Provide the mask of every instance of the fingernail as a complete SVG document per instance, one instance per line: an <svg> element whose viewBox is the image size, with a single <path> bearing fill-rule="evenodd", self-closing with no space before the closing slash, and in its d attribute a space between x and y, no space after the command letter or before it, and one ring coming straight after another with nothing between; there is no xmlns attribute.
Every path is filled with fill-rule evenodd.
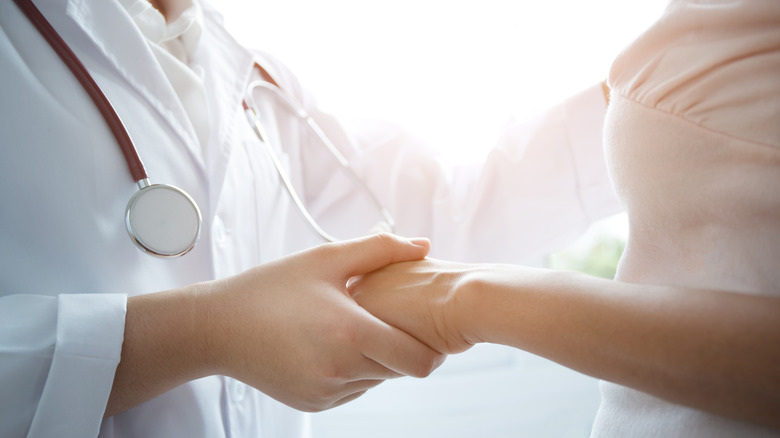
<svg viewBox="0 0 780 438"><path fill-rule="evenodd" d="M417 246L428 247L430 246L430 241L428 238L420 237L417 237L413 238L409 238L408 240L412 243Z"/></svg>

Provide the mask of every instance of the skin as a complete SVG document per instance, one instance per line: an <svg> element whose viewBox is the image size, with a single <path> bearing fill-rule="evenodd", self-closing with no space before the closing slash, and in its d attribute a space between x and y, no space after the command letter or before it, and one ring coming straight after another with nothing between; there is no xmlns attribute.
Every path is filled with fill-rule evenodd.
<svg viewBox="0 0 780 438"><path fill-rule="evenodd" d="M571 272L549 271L502 265L466 265L430 260L392 265L374 272L327 263L329 269L317 271L330 258L305 254L300 259L269 264L227 280L131 299L128 304L128 333L107 414L132 406L186 381L216 372L237 377L290 405L305 410L317 410L351 400L381 380L399 371L425 376L442 357L420 350L426 359L410 366L398 358L421 347L402 339L394 329L370 318L345 295L342 286L352 274L359 276L349 282L350 296L374 315L403 330L441 353L458 353L481 341L516 346L592 376L629 386L667 400L724 416L780 428L780 323L780 299L729 292L662 287L603 280ZM362 330L367 327L399 339L387 349L371 348L382 336L368 336ZM315 320L304 317L290 331L286 316L302 311ZM318 307L322 305L351 316L348 324ZM151 1L164 14L170 10L168 0ZM290 290L300 290L306 299L290 299ZM281 357L266 358L262 351L284 352ZM275 309L260 318L257 309ZM301 281L301 272L305 272L309 281ZM610 91L603 85L606 100Z"/></svg>
<svg viewBox="0 0 780 438"><path fill-rule="evenodd" d="M471 265L432 260L390 266L350 281L350 291L356 301L378 317L406 331L433 348L444 353L462 352L477 342L497 343L524 349L586 374L634 388L666 400L724 416L780 428L780 323L780 298L719 291L688 289L625 283L597 278L578 273L492 264Z"/></svg>
<svg viewBox="0 0 780 438"><path fill-rule="evenodd" d="M294 408L305 411L320 411L348 402L384 380L404 375L424 377L444 361L444 357L404 332L381 321L356 304L346 289L348 279L393 263L422 259L430 248L425 239L407 240L387 234L378 234L357 240L324 245L258 266L236 276L167 291L128 298L124 342L105 416L116 414L146 401L190 380L217 374L233 377Z"/></svg>
<svg viewBox="0 0 780 438"><path fill-rule="evenodd" d="M459 353L479 342L497 343L524 349L586 374L637 389L668 401L720 415L780 429L780 298L721 291L665 287L605 280L578 273L493 264L468 265L434 260L427 260L390 266L350 281L350 292L359 304L389 323L401 328L442 353ZM602 84L605 99L609 103L609 88Z"/></svg>
<svg viewBox="0 0 780 438"><path fill-rule="evenodd" d="M175 17L170 17L168 12L171 8L174 1L170 0L149 0L149 3L153 6L164 15L167 19L171 19Z"/></svg>
<svg viewBox="0 0 780 438"><path fill-rule="evenodd" d="M234 277L128 299L125 332L121 358L104 415L110 416L135 406L191 380L218 374L235 378L294 408L304 411L320 411L351 401L386 379L407 375L423 378L444 361L445 357L401 331L384 323L357 305L345 290L348 279L391 263L424 258L429 249L429 241L422 239L408 241L384 233L363 239L323 246L256 267ZM150 0L151 4L170 20L179 14L174 0Z"/></svg>

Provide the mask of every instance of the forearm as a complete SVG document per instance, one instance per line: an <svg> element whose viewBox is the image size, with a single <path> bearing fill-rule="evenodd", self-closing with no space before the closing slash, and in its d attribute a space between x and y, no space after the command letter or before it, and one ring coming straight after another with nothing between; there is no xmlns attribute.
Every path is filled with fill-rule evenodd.
<svg viewBox="0 0 780 438"><path fill-rule="evenodd" d="M170 291L134 297L128 300L124 343L105 415L112 415L139 404L188 381L214 374L235 378L296 409L314 411L330 408L349 401L386 379L404 375L425 376L441 363L443 356L405 333L378 320L356 304L346 292L347 279L392 263L420 259L428 253L428 241L408 240L384 233L359 239L320 246L257 266L235 276L193 285Z"/></svg>
<svg viewBox="0 0 780 438"><path fill-rule="evenodd" d="M120 362L117 368L112 389L104 416L111 416L144 402L184 383L210 374L211 370L204 327L208 324L205 317L206 283L175 290L128 298L124 338Z"/></svg>
<svg viewBox="0 0 780 438"><path fill-rule="evenodd" d="M714 291L688 290L608 281L570 272L538 271L517 271L511 268L500 267L486 272L469 274L463 283L470 292L466 294L465 336L473 342L484 341L515 346L545 357L587 374L638 389L667 400L723 415L780 427L780 372L776 366L780 358L780 299Z"/></svg>

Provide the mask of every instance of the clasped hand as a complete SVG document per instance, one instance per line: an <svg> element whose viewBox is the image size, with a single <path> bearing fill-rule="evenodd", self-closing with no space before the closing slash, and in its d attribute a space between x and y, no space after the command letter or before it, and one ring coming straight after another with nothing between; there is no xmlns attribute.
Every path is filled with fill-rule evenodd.
<svg viewBox="0 0 780 438"><path fill-rule="evenodd" d="M209 284L213 301L208 307L209 345L207 349L212 354L214 371L236 378L295 408L306 411L320 411L348 402L384 380L404 375L424 377L444 361L444 356L397 328L382 321L355 303L346 289L348 280L390 264L424 258L430 248L427 240L406 240L384 233L367 238L325 245L256 267L236 276Z"/></svg>
<svg viewBox="0 0 780 438"><path fill-rule="evenodd" d="M444 361L444 356L406 332L380 319L357 304L348 291L348 281L388 265L425 258L430 247L427 240L408 240L388 234L378 234L364 238L319 246L255 267L235 276L156 293L138 295L128 299L122 355L105 412L107 417L133 407L188 381L211 375L226 375L237 379L294 408L305 411L321 411L350 401L384 380L404 375L425 377Z"/></svg>
<svg viewBox="0 0 780 438"><path fill-rule="evenodd" d="M403 330L437 351L447 354L461 353L482 340L477 326L473 327L471 314L477 302L469 302L468 290L472 290L480 277L479 266L429 259L412 261L390 265L376 271L351 279L348 286L351 295L358 304L385 322Z"/></svg>

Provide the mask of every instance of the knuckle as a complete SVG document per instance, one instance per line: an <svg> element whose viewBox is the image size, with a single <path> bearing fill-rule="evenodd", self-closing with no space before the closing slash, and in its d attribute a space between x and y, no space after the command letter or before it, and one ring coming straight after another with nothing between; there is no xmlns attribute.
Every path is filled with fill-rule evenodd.
<svg viewBox="0 0 780 438"><path fill-rule="evenodd" d="M340 371L337 366L334 365L328 361L320 364L315 371L315 374L319 380L324 381L328 381L339 378Z"/></svg>
<svg viewBox="0 0 780 438"><path fill-rule="evenodd" d="M336 382L342 382L351 380L354 376L354 371L350 365L358 353L357 345L360 337L360 331L355 328L352 324L336 324L329 331L331 350L338 353L330 354L327 359L321 361L316 368L315 373L321 381Z"/></svg>
<svg viewBox="0 0 780 438"><path fill-rule="evenodd" d="M425 378L429 376L433 371L433 366L431 361L426 361L420 363L417 368L414 372L413 376L419 378Z"/></svg>
<svg viewBox="0 0 780 438"><path fill-rule="evenodd" d="M360 331L351 323L347 321L338 321L331 325L330 335L338 345L340 348L354 346L359 340Z"/></svg>
<svg viewBox="0 0 780 438"><path fill-rule="evenodd" d="M416 368L413 372L413 377L424 378L430 376L440 363L437 359L439 356L432 355L431 357L427 357L417 362Z"/></svg>
<svg viewBox="0 0 780 438"><path fill-rule="evenodd" d="M295 407L298 410L308 413L316 413L321 412L327 409L327 407L323 405L318 403L315 401L309 400L300 405Z"/></svg>
<svg viewBox="0 0 780 438"><path fill-rule="evenodd" d="M343 245L341 242L336 242L332 243L328 243L317 246L310 250L314 254L317 259L323 260L327 260L331 259L336 256L342 251Z"/></svg>
<svg viewBox="0 0 780 438"><path fill-rule="evenodd" d="M321 365L317 372L317 374L321 380L329 382L343 382L351 379L351 371L348 366L336 363L329 363L327 364Z"/></svg>
<svg viewBox="0 0 780 438"><path fill-rule="evenodd" d="M398 237L390 233L386 232L380 232L373 236L374 240L378 242L383 248L388 250L394 247L398 242Z"/></svg>
<svg viewBox="0 0 780 438"><path fill-rule="evenodd" d="M332 389L330 389L330 385L320 385L316 388L313 388L308 392L305 400L303 400L302 405L298 409L303 411L312 413L321 412L329 408L333 404L336 399Z"/></svg>

